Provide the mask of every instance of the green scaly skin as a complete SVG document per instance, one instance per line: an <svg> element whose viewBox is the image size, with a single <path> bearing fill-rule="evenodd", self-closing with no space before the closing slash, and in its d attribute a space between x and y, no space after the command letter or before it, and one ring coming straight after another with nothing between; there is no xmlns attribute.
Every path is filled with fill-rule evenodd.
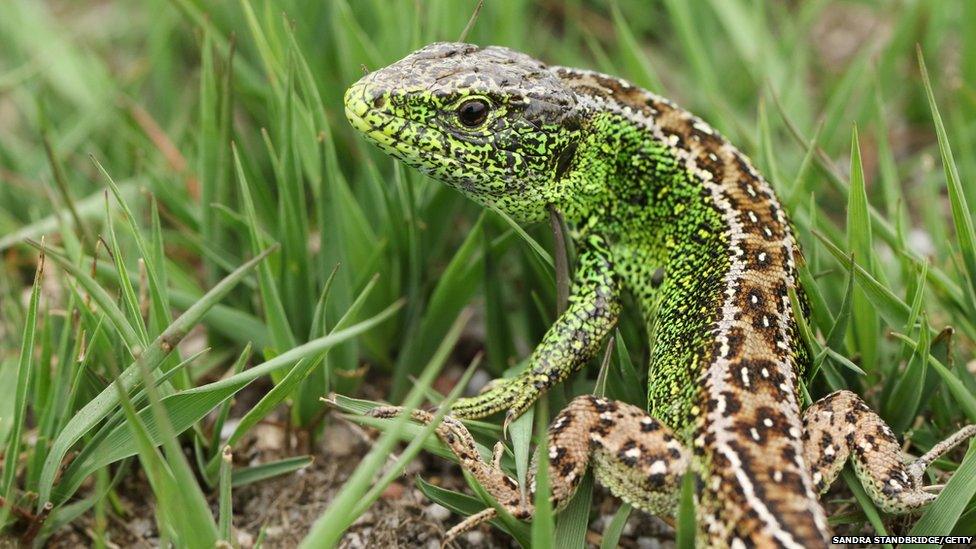
<svg viewBox="0 0 976 549"><path fill-rule="evenodd" d="M438 42L354 83L345 96L346 114L352 125L387 153L452 186L470 198L527 223L544 221L552 207L564 214L580 253L568 305L533 352L528 370L452 407L453 416L472 418L507 410L506 422L524 412L547 389L566 378L595 355L618 320L621 292L633 293L646 315L652 348L648 388L650 415L627 404L581 396L556 418L549 430L549 457L554 504L566 503L589 464L611 491L645 511L667 516L673 513L680 476L690 467L702 478L697 492L699 543L714 546L825 547L829 531L816 495L833 481L849 454L875 500L885 509L901 511L917 508L933 498L921 489L921 474L902 463L893 434L853 393L832 394L801 416L797 386L809 359L799 339L788 290L802 294L795 281L799 253L788 221L772 190L744 156L704 122L666 100L616 78L584 70L548 66L524 54L504 48ZM517 518L531 516L531 504L497 466L483 463L456 422L438 432L466 468ZM493 516L486 510L452 529L452 536Z"/></svg>

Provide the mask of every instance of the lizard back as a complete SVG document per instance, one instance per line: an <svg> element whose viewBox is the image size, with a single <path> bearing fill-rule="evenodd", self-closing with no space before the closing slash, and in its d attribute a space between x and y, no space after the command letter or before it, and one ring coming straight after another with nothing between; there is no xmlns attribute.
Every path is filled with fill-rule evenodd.
<svg viewBox="0 0 976 549"><path fill-rule="evenodd" d="M619 79L594 72L555 67L555 72L597 112L607 112L640 130L646 140L663 146L671 158L663 159L660 147L633 147L632 179L615 183L625 189L636 185L649 196L618 221L629 229L643 225L646 231L668 232L661 224L685 225L685 232L667 243L652 237L651 241L665 249L649 254L661 260L666 274L658 297L636 290L644 309L657 309L650 374L649 400L653 414L688 434L696 454L702 462L701 513L710 537L732 543L737 539L797 547L823 542L828 527L802 460L800 406L796 380L806 366L806 354L798 334L788 288L796 289L796 262L801 258L788 220L771 187L740 151L702 120L665 99ZM630 287L651 288L646 268L625 267L623 271L640 272L644 280L630 282ZM681 177L662 176L661 164L678 161L670 173L684 171ZM683 212L675 214L676 204L659 198L667 194L682 197ZM678 407L673 405L675 393L684 395ZM720 219L719 223L702 221L708 217ZM698 322L686 315L699 312ZM697 208L687 202L700 200Z"/></svg>

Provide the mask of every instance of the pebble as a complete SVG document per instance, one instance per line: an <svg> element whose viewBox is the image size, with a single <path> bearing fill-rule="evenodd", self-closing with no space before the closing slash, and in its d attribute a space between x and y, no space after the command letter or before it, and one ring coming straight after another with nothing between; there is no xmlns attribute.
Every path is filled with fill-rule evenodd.
<svg viewBox="0 0 976 549"><path fill-rule="evenodd" d="M424 514L433 520L435 520L443 522L449 519L451 513L448 509L436 503L433 503L424 508Z"/></svg>
<svg viewBox="0 0 976 549"><path fill-rule="evenodd" d="M235 530L235 536L237 545L243 549L249 549L254 546L255 539L253 535L248 532L240 530Z"/></svg>
<svg viewBox="0 0 976 549"><path fill-rule="evenodd" d="M359 445L359 440L349 428L332 428L327 431L327 436L323 437L322 442L327 453L339 457L347 456L360 450Z"/></svg>
<svg viewBox="0 0 976 549"><path fill-rule="evenodd" d="M662 546L659 540L655 538L645 536L637 537L637 545L639 549L661 549Z"/></svg>
<svg viewBox="0 0 976 549"><path fill-rule="evenodd" d="M401 483L397 482L392 482L385 488L381 495L382 498L388 500L396 500L402 497L404 491L404 487Z"/></svg>
<svg viewBox="0 0 976 549"><path fill-rule="evenodd" d="M487 371L483 369L478 369L472 376L465 390L465 394L468 396L474 396L491 381L491 377Z"/></svg>

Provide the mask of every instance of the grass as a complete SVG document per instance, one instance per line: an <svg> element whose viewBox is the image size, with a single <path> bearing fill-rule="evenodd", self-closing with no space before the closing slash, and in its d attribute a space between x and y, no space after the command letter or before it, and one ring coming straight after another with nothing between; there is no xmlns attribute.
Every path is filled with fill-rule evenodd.
<svg viewBox="0 0 976 549"><path fill-rule="evenodd" d="M273 476L291 474L311 461L302 454L252 467L227 461L237 443L265 418L280 417L315 439L330 427L320 398L332 392L346 412L362 411L366 404L350 399L363 386L362 363L390 383L389 400L411 404L442 397L429 388L464 332L486 351L481 367L495 376L511 374L553 319L558 298L549 226L518 228L497 212L484 212L449 189L400 166L355 137L342 116L341 93L368 68L378 68L433 40L455 40L468 25L476 2L242 0L215 4L194 0L165 0L70 3L9 0L0 19L0 442L2 453L0 531L39 545L61 527L94 513L94 543L106 542L105 521L126 479L142 468L150 484L161 539L179 545L207 545L230 536L232 489ZM774 184L794 221L807 261L802 275L813 309L804 332L815 362L803 389L811 399L844 387L864 395L919 455L961 423L976 421L976 184L976 63L976 3L915 1L770 3L741 0L685 2L520 1L487 2L469 30L468 41L512 46L555 64L589 67L626 77L699 113L750 155ZM938 461L937 469L960 471L914 525L880 515L856 484L828 496L838 526L920 534L976 534L976 450ZM397 440L420 434L418 426L373 422L387 431L305 542L336 542L367 505L341 506L379 495L374 479ZM614 340L599 391L643 405L647 349L639 316L631 306ZM526 525L503 515L492 523L525 544L578 544L585 534L591 493L587 486L567 510ZM594 390L593 375L577 375L511 428L511 449L504 463L524 479L535 429L573 396ZM418 480L421 491L452 510L470 514L486 504ZM271 386L242 418L230 417L230 401L260 378ZM472 428L487 448L500 436L497 422L473 422ZM629 510L624 507L603 533L608 541L619 537ZM191 332L204 334L205 353L179 345ZM218 435L229 419L239 419L229 441ZM680 543L690 544L688 528L679 528ZM444 452L432 439L422 447Z"/></svg>

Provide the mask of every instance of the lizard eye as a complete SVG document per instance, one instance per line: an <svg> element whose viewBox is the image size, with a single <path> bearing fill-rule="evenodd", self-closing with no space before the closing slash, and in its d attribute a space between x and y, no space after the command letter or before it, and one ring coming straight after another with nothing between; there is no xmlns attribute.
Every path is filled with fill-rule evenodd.
<svg viewBox="0 0 976 549"><path fill-rule="evenodd" d="M484 99L475 98L462 102L457 110L457 114L460 121L463 125L473 128L478 126L486 120L489 110L489 105Z"/></svg>

